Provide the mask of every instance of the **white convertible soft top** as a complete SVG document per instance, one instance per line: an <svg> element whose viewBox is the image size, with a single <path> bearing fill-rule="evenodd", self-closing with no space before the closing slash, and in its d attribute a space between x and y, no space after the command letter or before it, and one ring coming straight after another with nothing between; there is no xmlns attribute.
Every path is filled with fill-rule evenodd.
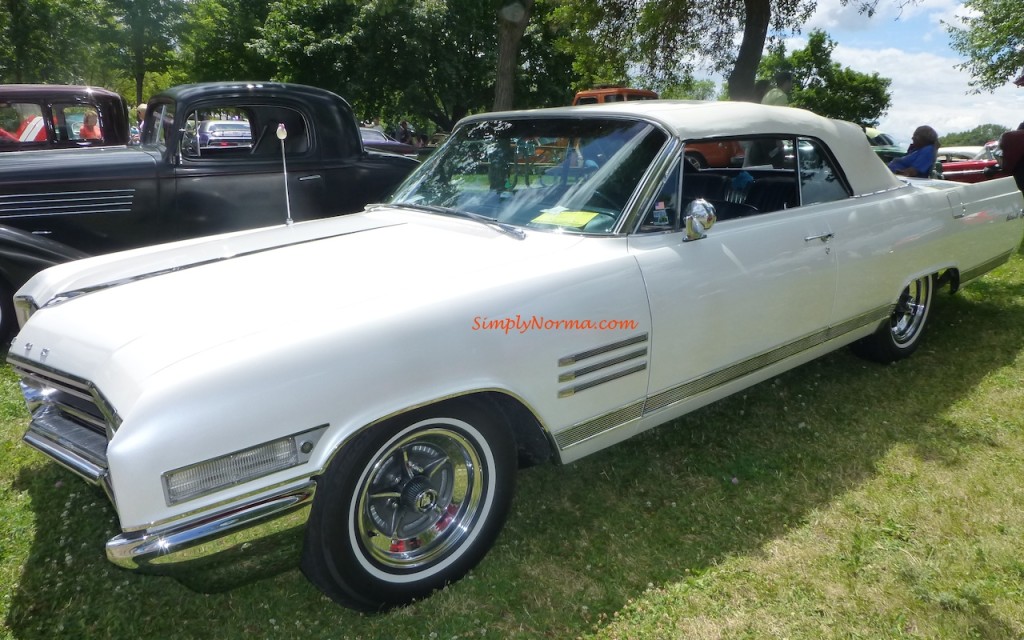
<svg viewBox="0 0 1024 640"><path fill-rule="evenodd" d="M808 136L819 139L833 152L856 195L864 195L898 187L902 184L888 169L872 150L862 128L852 123L826 118L805 110L734 101L698 101L645 100L525 111L479 114L465 120L482 120L504 117L588 117L592 116L639 117L657 122L685 141L708 138L779 134Z"/></svg>

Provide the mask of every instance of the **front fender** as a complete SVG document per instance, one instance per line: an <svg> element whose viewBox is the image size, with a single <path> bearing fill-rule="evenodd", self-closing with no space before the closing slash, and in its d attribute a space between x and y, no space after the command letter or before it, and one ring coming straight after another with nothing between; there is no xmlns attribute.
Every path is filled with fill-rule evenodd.
<svg viewBox="0 0 1024 640"><path fill-rule="evenodd" d="M8 226L0 225L0 275L14 292L37 272L54 265L88 257L87 253L48 238Z"/></svg>

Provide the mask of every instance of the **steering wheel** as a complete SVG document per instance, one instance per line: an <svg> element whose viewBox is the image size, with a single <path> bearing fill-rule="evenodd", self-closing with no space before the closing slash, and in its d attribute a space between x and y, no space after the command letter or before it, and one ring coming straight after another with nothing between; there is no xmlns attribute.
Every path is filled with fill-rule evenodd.
<svg viewBox="0 0 1024 640"><path fill-rule="evenodd" d="M621 211L622 207L615 201L600 191L596 190L591 193L591 197L588 201L588 207L594 204L600 208L615 212L615 216Z"/></svg>

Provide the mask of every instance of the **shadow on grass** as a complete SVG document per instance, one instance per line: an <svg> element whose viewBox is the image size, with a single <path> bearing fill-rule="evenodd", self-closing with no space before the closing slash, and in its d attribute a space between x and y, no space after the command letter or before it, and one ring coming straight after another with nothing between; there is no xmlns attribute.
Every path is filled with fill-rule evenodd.
<svg viewBox="0 0 1024 640"><path fill-rule="evenodd" d="M339 608L321 597L296 570L213 596L191 592L170 579L126 573L105 562L102 544L117 531L114 513L102 494L51 464L20 472L14 487L31 499L37 528L16 590L11 595L6 625L21 640L41 640L63 635L87 638L195 638L276 637L345 638L576 637L653 585L660 586L693 577L733 555L759 553L762 544L804 523L812 513L873 476L877 461L896 444L909 445L923 457L956 466L958 448L984 442L985 434L962 432L941 415L992 372L1013 362L1023 342L1024 308L996 306L959 297L939 297L923 345L912 359L890 366L877 366L840 351L567 467L546 466L523 471L509 523L489 556L467 579L425 601L388 613L368 617ZM995 637L1009 636L979 603L972 616Z"/></svg>

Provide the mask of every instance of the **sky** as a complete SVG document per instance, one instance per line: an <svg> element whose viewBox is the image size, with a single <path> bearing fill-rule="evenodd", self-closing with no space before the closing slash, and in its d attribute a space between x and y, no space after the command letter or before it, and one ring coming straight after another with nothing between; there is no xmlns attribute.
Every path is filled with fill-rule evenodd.
<svg viewBox="0 0 1024 640"><path fill-rule="evenodd" d="M1015 130L1024 119L1024 88L1014 86L1011 81L993 92L971 93L970 75L956 67L965 60L950 47L950 38L943 23L955 22L957 13L963 14L962 3L952 0L921 0L918 5L898 9L896 0L879 0L877 13L870 18L858 14L854 8L842 7L839 0L819 0L817 11L801 32L805 34L816 28L824 30L837 45L832 55L833 61L859 72L878 74L891 79L892 104L886 115L881 118L879 129L893 136L902 144L907 144L915 127L924 124L931 125L941 135L971 130L981 124L996 124ZM806 35L787 40L787 51L806 46Z"/></svg>

